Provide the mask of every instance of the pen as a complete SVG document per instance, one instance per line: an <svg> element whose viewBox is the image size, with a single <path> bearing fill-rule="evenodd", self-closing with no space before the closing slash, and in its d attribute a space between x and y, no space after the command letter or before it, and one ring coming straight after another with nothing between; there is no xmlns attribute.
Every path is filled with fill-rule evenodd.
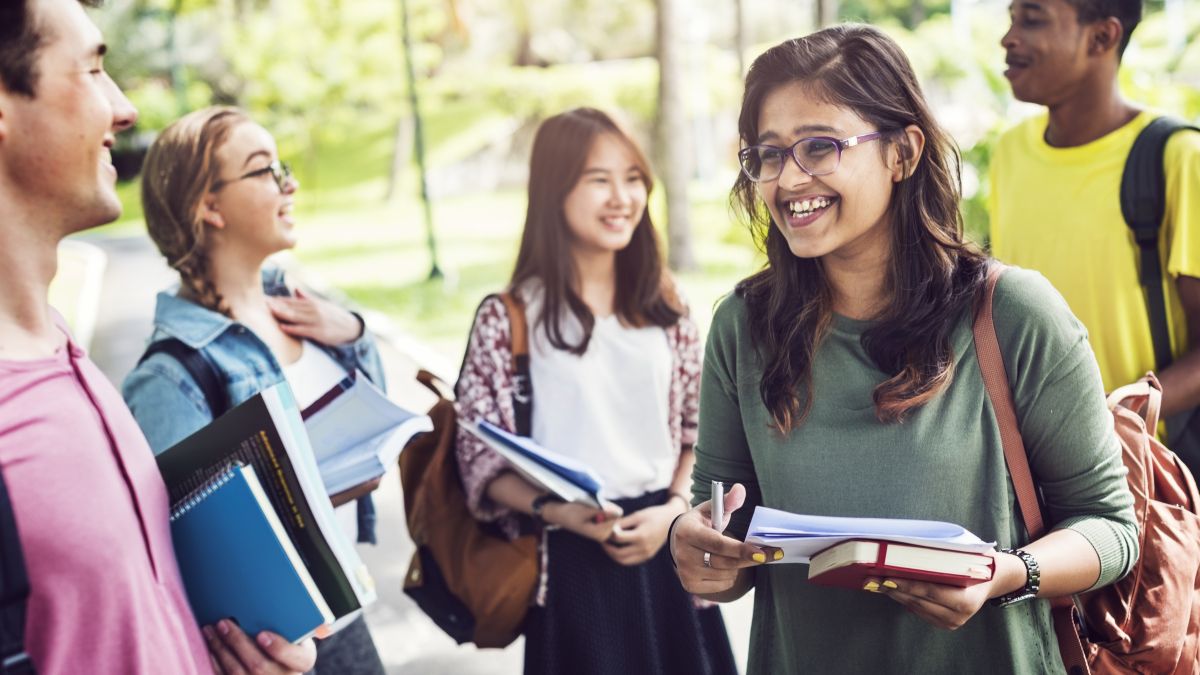
<svg viewBox="0 0 1200 675"><path fill-rule="evenodd" d="M711 500L712 525L715 530L719 532L723 531L724 511L724 486L722 481L713 480L711 488L712 495Z"/></svg>

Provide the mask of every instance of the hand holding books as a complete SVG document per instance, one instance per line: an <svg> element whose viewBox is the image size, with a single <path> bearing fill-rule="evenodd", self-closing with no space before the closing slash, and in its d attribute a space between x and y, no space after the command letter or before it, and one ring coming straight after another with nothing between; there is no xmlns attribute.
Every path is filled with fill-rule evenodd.
<svg viewBox="0 0 1200 675"><path fill-rule="evenodd" d="M884 594L935 626L950 630L963 626L989 599L1021 588L1025 582L1024 564L1017 557L996 552L994 542L986 542L961 526L947 522L884 518L856 518L801 515L757 506L748 531L747 542L772 542L788 552L788 562L808 562L810 583L856 589ZM1077 536L1066 530L1060 536Z"/></svg>

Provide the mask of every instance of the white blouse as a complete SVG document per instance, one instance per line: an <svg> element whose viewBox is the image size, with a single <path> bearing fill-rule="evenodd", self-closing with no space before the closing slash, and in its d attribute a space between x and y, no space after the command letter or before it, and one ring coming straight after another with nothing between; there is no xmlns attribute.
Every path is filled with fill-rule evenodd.
<svg viewBox="0 0 1200 675"><path fill-rule="evenodd" d="M608 499L634 497L670 486L679 461L679 450L671 441L669 426L669 392L674 359L664 329L656 326L637 328L623 325L617 316L597 317L586 353L580 356L553 347L536 320L541 312L541 293L526 292L530 345L530 367L533 390L532 438L544 447L583 461L597 473L603 484L602 496ZM569 311L561 323L567 343L576 343L582 328Z"/></svg>

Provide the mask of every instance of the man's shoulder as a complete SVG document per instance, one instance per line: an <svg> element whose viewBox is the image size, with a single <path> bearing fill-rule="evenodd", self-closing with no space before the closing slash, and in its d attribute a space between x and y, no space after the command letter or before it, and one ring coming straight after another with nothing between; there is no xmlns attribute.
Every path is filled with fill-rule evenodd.
<svg viewBox="0 0 1200 675"><path fill-rule="evenodd" d="M1166 144L1164 154L1168 169L1181 162L1200 162L1200 129L1181 129L1171 135Z"/></svg>

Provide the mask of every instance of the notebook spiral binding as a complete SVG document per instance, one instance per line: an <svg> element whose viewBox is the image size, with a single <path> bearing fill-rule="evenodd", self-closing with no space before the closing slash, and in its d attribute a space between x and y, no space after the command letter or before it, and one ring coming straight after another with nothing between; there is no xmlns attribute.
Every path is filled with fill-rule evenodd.
<svg viewBox="0 0 1200 675"><path fill-rule="evenodd" d="M235 468L239 465L228 464L207 481L180 499L178 503L171 509L169 520L172 524L233 478Z"/></svg>

